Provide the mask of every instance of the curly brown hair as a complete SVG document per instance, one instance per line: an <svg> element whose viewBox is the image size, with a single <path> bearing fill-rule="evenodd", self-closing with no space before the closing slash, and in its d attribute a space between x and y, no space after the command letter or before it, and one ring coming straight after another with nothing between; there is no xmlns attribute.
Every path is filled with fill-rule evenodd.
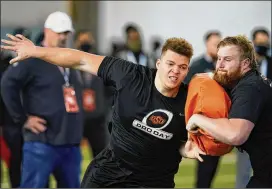
<svg viewBox="0 0 272 189"><path fill-rule="evenodd" d="M250 63L250 68L255 69L257 69L257 64L255 50L253 44L246 36L242 35L239 35L235 36L230 36L226 37L222 40L220 42L217 47L218 50L221 47L232 45L233 45L237 46L240 50L240 55L241 53L240 60L249 59Z"/></svg>
<svg viewBox="0 0 272 189"><path fill-rule="evenodd" d="M191 44L189 42L182 38L174 38L176 37L167 39L162 48L161 56L168 50L170 50L181 55L188 57L190 60L193 55L193 48Z"/></svg>

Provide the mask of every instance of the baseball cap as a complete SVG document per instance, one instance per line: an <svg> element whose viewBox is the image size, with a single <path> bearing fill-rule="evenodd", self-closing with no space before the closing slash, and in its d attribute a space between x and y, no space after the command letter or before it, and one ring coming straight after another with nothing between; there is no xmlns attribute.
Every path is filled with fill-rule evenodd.
<svg viewBox="0 0 272 189"><path fill-rule="evenodd" d="M73 27L71 18L66 13L58 11L51 13L47 18L45 22L44 27L52 30L57 33L68 32L66 31L74 32L74 28Z"/></svg>

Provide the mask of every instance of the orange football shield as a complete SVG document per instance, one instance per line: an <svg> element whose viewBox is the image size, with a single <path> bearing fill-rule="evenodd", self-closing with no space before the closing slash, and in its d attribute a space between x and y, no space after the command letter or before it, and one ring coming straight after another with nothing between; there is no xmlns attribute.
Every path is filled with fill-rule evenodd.
<svg viewBox="0 0 272 189"><path fill-rule="evenodd" d="M231 105L231 101L228 95L222 87L214 80L212 78L209 73L204 73L200 74L196 74L192 79L188 87L188 94L186 103L185 108L185 115L186 125L190 117L194 114L202 114L208 117L213 118L227 118ZM208 155L215 156L220 156L229 153L233 148L233 146L220 142L216 140L211 136L201 129L200 128L198 134L189 133L192 139L198 146L198 147Z"/></svg>

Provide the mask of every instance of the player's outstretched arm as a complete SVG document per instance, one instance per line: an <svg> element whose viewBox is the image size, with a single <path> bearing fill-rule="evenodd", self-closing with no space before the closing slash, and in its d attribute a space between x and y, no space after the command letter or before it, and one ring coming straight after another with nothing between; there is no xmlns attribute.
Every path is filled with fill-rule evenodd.
<svg viewBox="0 0 272 189"><path fill-rule="evenodd" d="M68 67L73 68L92 73L96 75L99 67L101 63L105 56L100 56L73 49L65 48L55 48L43 47L35 46L32 41L19 34L15 36L10 34L6 34L9 40L2 39L3 46L1 44L1 50L3 49L13 51L17 53L17 57L16 57L9 62L12 64L21 61L28 58L36 58L41 59L52 64L64 67Z"/></svg>

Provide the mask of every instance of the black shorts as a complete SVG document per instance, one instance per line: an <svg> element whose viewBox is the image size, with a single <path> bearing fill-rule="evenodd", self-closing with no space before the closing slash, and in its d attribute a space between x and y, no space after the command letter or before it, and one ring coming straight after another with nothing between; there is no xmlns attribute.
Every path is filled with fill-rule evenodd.
<svg viewBox="0 0 272 189"><path fill-rule="evenodd" d="M81 184L81 188L104 188L108 187L115 188L135 188L144 187L138 183L134 181L131 180L130 177L133 173L129 170L120 166L120 160L118 159L114 156L114 152L108 147L102 151L89 165L85 173Z"/></svg>
<svg viewBox="0 0 272 189"><path fill-rule="evenodd" d="M247 183L247 188L272 188L272 178L271 180L269 179L263 179L256 177L252 176L254 177L251 177L251 178L248 184Z"/></svg>

